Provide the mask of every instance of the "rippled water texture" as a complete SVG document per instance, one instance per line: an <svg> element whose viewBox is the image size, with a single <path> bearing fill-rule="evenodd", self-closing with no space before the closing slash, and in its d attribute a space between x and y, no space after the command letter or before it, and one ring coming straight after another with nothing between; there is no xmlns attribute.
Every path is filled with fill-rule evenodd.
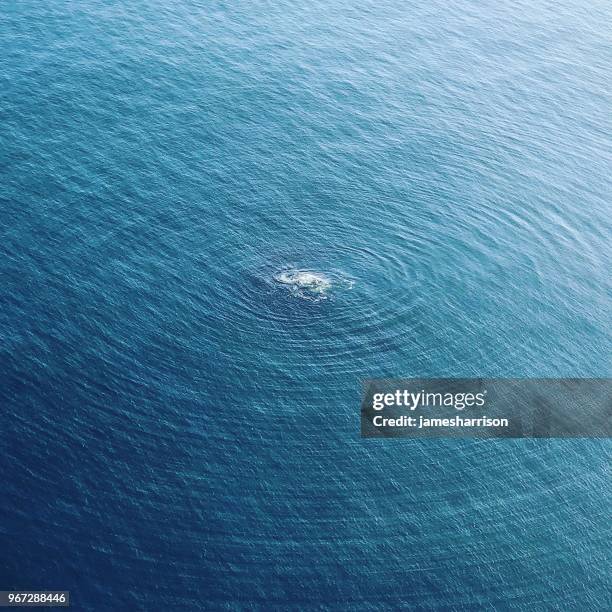
<svg viewBox="0 0 612 612"><path fill-rule="evenodd" d="M607 441L361 441L358 414L361 378L396 376L610 376L611 284L611 6L609 2L416 1L208 2L21 0L0 7L0 481L0 588L69 588L75 610L332 609L464 608L598 610L608 608L610 565L610 447Z"/></svg>

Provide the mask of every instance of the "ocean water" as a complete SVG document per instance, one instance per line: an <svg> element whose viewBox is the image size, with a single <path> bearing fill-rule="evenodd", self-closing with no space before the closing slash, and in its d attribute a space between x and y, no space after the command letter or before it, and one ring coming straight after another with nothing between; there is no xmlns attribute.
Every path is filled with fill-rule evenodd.
<svg viewBox="0 0 612 612"><path fill-rule="evenodd" d="M611 376L612 96L612 6L609 2L329 0L325 2L22 0L0 8L0 589L70 589L74 610L395 610L399 609L606 610L611 604L610 443L600 440L549 441L363 440L359 437L360 380L386 376Z"/></svg>

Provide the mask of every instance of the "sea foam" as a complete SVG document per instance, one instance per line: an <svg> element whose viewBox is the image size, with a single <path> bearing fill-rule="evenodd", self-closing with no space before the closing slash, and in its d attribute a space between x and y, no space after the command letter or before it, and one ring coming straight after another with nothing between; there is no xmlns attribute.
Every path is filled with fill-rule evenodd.
<svg viewBox="0 0 612 612"><path fill-rule="evenodd" d="M275 280L280 283L287 286L293 292L301 297L320 298L325 297L325 294L331 289L333 284L331 278L321 272L317 272L306 270L286 270L275 275Z"/></svg>

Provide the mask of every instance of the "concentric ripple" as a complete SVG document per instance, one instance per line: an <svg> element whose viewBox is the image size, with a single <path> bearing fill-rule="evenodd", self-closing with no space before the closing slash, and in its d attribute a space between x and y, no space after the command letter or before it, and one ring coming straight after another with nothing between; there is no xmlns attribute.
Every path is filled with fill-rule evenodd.
<svg viewBox="0 0 612 612"><path fill-rule="evenodd" d="M72 589L81 609L200 609L394 610L399 609L609 609L609 447L592 441L361 440L358 433L360 383L364 378L390 376L609 376L612 360L610 178L609 2L454 2L192 2L79 2L6 2L2 13L1 106L0 288L2 501L0 582L8 587Z"/></svg>

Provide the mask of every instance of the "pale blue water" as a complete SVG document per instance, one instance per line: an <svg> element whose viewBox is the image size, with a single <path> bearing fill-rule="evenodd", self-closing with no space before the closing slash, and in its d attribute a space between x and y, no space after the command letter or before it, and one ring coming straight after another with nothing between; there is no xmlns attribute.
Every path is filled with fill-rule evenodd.
<svg viewBox="0 0 612 612"><path fill-rule="evenodd" d="M359 439L360 380L377 376L611 376L611 100L612 8L608 2L344 1L298 2L31 1L3 2L0 8L0 455L0 589L70 589L75 610L296 609L395 610L402 607L429 609L603 610L610 608L610 446L607 441L376 441ZM279 273L320 273L320 292L279 281Z"/></svg>

